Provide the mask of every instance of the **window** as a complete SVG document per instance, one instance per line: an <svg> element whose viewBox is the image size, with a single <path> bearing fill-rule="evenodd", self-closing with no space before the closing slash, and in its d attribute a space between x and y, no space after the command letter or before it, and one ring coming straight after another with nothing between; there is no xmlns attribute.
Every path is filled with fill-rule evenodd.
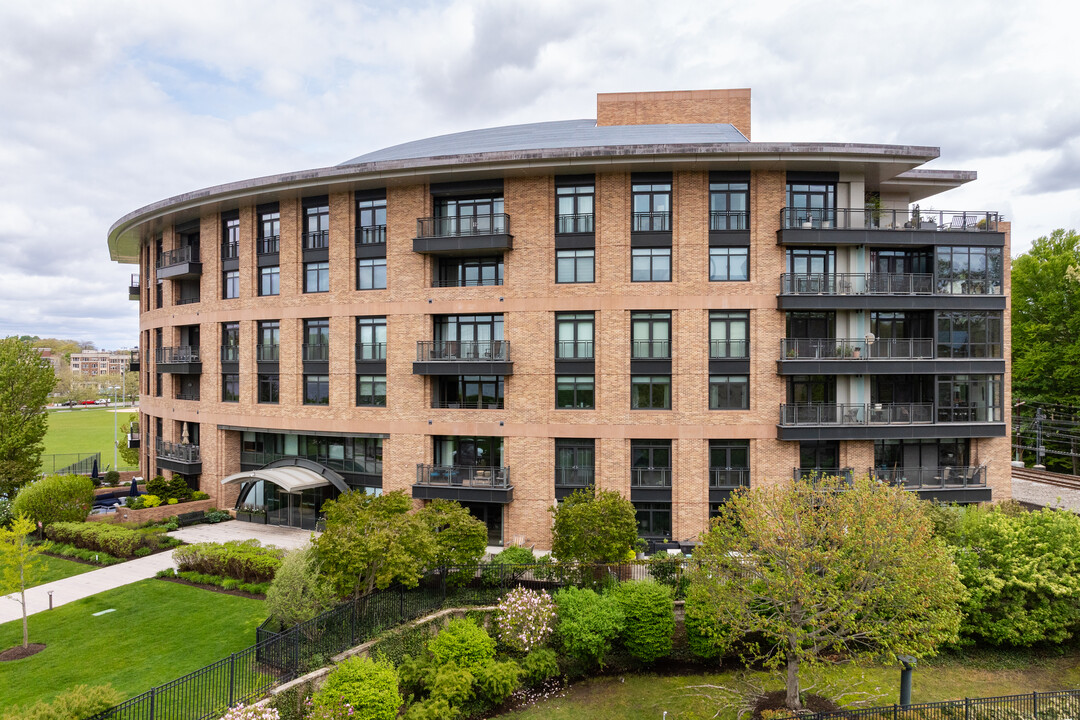
<svg viewBox="0 0 1080 720"><path fill-rule="evenodd" d="M259 212L258 234L257 247L258 254L271 254L279 252L280 229L280 214L276 207L272 210Z"/></svg>
<svg viewBox="0 0 1080 720"><path fill-rule="evenodd" d="M595 188L593 182L585 183L556 187L556 199L557 205L556 234L581 233L594 233L594 202Z"/></svg>
<svg viewBox="0 0 1080 720"><path fill-rule="evenodd" d="M320 293L329 291L329 263L324 261L322 262L312 262L304 263L304 293Z"/></svg>
<svg viewBox="0 0 1080 720"><path fill-rule="evenodd" d="M240 224L238 215L236 213L223 215L222 221L222 237L221 260L238 258Z"/></svg>
<svg viewBox="0 0 1080 720"><path fill-rule="evenodd" d="M1002 333L1002 312L940 312L937 316L937 358L1003 358Z"/></svg>
<svg viewBox="0 0 1080 720"><path fill-rule="evenodd" d="M308 374L304 374L304 390L303 403L306 405L329 405L329 375Z"/></svg>
<svg viewBox="0 0 1080 720"><path fill-rule="evenodd" d="M221 362L239 362L239 322L228 322L221 325Z"/></svg>
<svg viewBox="0 0 1080 720"><path fill-rule="evenodd" d="M222 286L223 294L223 299L234 299L239 297L239 270L223 271L223 282Z"/></svg>
<svg viewBox="0 0 1080 720"><path fill-rule="evenodd" d="M665 410L671 408L671 375L661 376L631 376L631 409L660 409Z"/></svg>
<svg viewBox="0 0 1080 720"><path fill-rule="evenodd" d="M709 445L709 461L710 487L722 488L749 487L749 440L710 440Z"/></svg>
<svg viewBox="0 0 1080 720"><path fill-rule="evenodd" d="M356 402L357 406L380 407L386 407L386 375L357 375L357 391Z"/></svg>
<svg viewBox="0 0 1080 720"><path fill-rule="evenodd" d="M357 327L357 352L356 359L361 360L386 360L386 317L358 317L356 321Z"/></svg>
<svg viewBox="0 0 1080 720"><path fill-rule="evenodd" d="M279 266L260 267L260 275L259 296L275 296L280 294L280 281Z"/></svg>
<svg viewBox="0 0 1080 720"><path fill-rule="evenodd" d="M231 373L222 374L222 402L239 402L240 384L239 374Z"/></svg>
<svg viewBox="0 0 1080 720"><path fill-rule="evenodd" d="M555 439L555 488L572 488L587 487L594 484L595 447L595 441L591 439Z"/></svg>
<svg viewBox="0 0 1080 720"><path fill-rule="evenodd" d="M438 199L435 206L436 224L435 236L460 236L502 234L506 232L503 197Z"/></svg>
<svg viewBox="0 0 1080 720"><path fill-rule="evenodd" d="M504 343L504 328L503 317L500 313L489 315L458 315L436 316L434 325L435 335L432 352L444 359L477 360L506 360L509 354L509 343Z"/></svg>
<svg viewBox="0 0 1080 720"><path fill-rule="evenodd" d="M748 247L712 247L709 251L709 281L749 281Z"/></svg>
<svg viewBox="0 0 1080 720"><path fill-rule="evenodd" d="M1003 274L1002 249L994 247L937 247L936 252L936 270L937 292L944 294L963 294L967 295L998 294L1002 292L1002 278Z"/></svg>
<svg viewBox="0 0 1080 720"><path fill-rule="evenodd" d="M1002 407L1003 400L1002 387L1002 377L998 375L943 375L937 377L937 402L938 422L1003 422Z"/></svg>
<svg viewBox="0 0 1080 720"><path fill-rule="evenodd" d="M320 198L310 198L304 200L304 241L303 248L307 250L328 248L329 235L329 205L326 197Z"/></svg>
<svg viewBox="0 0 1080 720"><path fill-rule="evenodd" d="M631 440L631 487L670 487L672 462L671 441L664 439Z"/></svg>
<svg viewBox="0 0 1080 720"><path fill-rule="evenodd" d="M386 198L378 199L357 200L357 244L384 244L386 240Z"/></svg>
<svg viewBox="0 0 1080 720"><path fill-rule="evenodd" d="M749 184L745 182L710 182L710 231L743 230L748 229Z"/></svg>
<svg viewBox="0 0 1080 720"><path fill-rule="evenodd" d="M327 317L317 319L304 319L303 324L303 361L327 362L329 358L329 321Z"/></svg>
<svg viewBox="0 0 1080 720"><path fill-rule="evenodd" d="M745 311L730 312L726 311L711 311L710 316L710 359L749 358L748 332L749 322L749 313Z"/></svg>
<svg viewBox="0 0 1080 720"><path fill-rule="evenodd" d="M567 409L594 409L594 376L588 376L556 376L556 408Z"/></svg>
<svg viewBox="0 0 1080 720"><path fill-rule="evenodd" d="M805 182L803 183L788 183L787 188L788 202L787 227L832 227L835 219L836 205L836 182Z"/></svg>
<svg viewBox="0 0 1080 720"><path fill-rule="evenodd" d="M357 267L356 290L386 289L386 258L366 258L357 260Z"/></svg>
<svg viewBox="0 0 1080 720"><path fill-rule="evenodd" d="M749 409L749 393L748 388L749 380L748 376L742 375L723 376L715 375L710 377L710 409L717 410Z"/></svg>
<svg viewBox="0 0 1080 720"><path fill-rule="evenodd" d="M631 252L632 258L632 282L671 282L671 247L664 248L632 248Z"/></svg>
<svg viewBox="0 0 1080 720"><path fill-rule="evenodd" d="M595 271L595 252L592 248L582 250L556 250L556 283L594 283Z"/></svg>
<svg viewBox="0 0 1080 720"><path fill-rule="evenodd" d="M279 403L279 375L275 373L273 374L258 374L258 402L264 404L275 404Z"/></svg>
<svg viewBox="0 0 1080 720"><path fill-rule="evenodd" d="M670 359L671 317L671 312L632 312L631 317L631 359Z"/></svg>
<svg viewBox="0 0 1080 720"><path fill-rule="evenodd" d="M279 321L259 321L257 328L258 332L257 361L264 362L278 362L279 358L280 334Z"/></svg>
<svg viewBox="0 0 1080 720"><path fill-rule="evenodd" d="M594 358L593 342L594 336L594 312L584 313L559 313L555 314L556 336L556 359L577 359L590 360Z"/></svg>
<svg viewBox="0 0 1080 720"><path fill-rule="evenodd" d="M639 536L653 538L671 538L671 503L655 502L634 502Z"/></svg>
<svg viewBox="0 0 1080 720"><path fill-rule="evenodd" d="M437 270L433 285L437 287L452 287L495 286L503 284L504 265L503 256L491 257L442 258L437 261ZM385 287L385 261L383 274L384 280L382 287Z"/></svg>
<svg viewBox="0 0 1080 720"><path fill-rule="evenodd" d="M836 376L816 375L808 375L806 376L790 376L788 384L788 402L798 404L831 404L836 402Z"/></svg>
<svg viewBox="0 0 1080 720"><path fill-rule="evenodd" d="M504 405L504 378L500 376L444 376L436 378L435 381L432 406L442 408L484 409L501 409Z"/></svg>
<svg viewBox="0 0 1080 720"><path fill-rule="evenodd" d="M662 183L643 183L633 182L632 187L632 232L671 232L671 194L672 186L670 182Z"/></svg>

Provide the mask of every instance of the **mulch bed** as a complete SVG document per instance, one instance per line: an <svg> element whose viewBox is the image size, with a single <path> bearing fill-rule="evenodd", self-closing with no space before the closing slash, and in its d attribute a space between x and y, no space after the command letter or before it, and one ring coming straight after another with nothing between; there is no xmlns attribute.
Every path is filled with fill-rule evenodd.
<svg viewBox="0 0 1080 720"><path fill-rule="evenodd" d="M226 589L216 585L197 583L192 582L180 577L174 577L172 578L156 578L164 581L196 587L219 593L252 599L261 600L265 600L265 595L255 594L234 589L232 590Z"/></svg>
<svg viewBox="0 0 1080 720"><path fill-rule="evenodd" d="M786 690L779 690L764 693L757 698L753 708L753 720L761 720L762 711L771 710L786 710ZM843 710L838 704L831 700L818 695L811 694L803 696L804 711L815 713Z"/></svg>
<svg viewBox="0 0 1080 720"><path fill-rule="evenodd" d="M10 661L22 659L32 656L45 649L46 645L38 643L29 643L25 649L22 645L18 645L0 652L0 662L5 661Z"/></svg>

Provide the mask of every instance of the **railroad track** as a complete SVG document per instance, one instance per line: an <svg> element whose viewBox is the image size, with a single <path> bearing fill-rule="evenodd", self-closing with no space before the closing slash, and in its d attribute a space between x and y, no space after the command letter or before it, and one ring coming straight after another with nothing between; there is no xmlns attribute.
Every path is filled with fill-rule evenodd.
<svg viewBox="0 0 1080 720"><path fill-rule="evenodd" d="M1015 480L1023 480L1047 485L1051 485L1080 491L1080 477L1064 474L1026 468L1012 468L1012 478Z"/></svg>

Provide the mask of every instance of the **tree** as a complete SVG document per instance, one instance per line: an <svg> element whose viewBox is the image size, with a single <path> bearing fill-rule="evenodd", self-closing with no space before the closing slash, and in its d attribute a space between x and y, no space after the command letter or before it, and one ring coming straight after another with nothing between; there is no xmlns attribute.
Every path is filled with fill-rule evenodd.
<svg viewBox="0 0 1080 720"><path fill-rule="evenodd" d="M41 357L31 344L14 338L0 339L0 494L12 496L17 488L33 479L38 472L44 447L43 440L47 427L46 403L56 381L51 365Z"/></svg>
<svg viewBox="0 0 1080 720"><path fill-rule="evenodd" d="M326 529L315 543L324 574L339 595L350 595L359 598L398 581L408 586L415 586L425 568L430 566L436 548L431 532L421 518L409 512L413 500L401 490L377 496L351 491L324 503L322 508L326 517Z"/></svg>
<svg viewBox="0 0 1080 720"><path fill-rule="evenodd" d="M318 558L312 546L308 545L288 553L283 559L266 594L266 609L269 616L277 618L283 626L288 627L312 619L335 605L334 593L322 576Z"/></svg>
<svg viewBox="0 0 1080 720"><path fill-rule="evenodd" d="M637 543L637 526L635 510L631 502L615 491L599 491L579 490L566 497L561 504L549 510L554 515L552 553L561 561L572 561L601 564L625 562L632 555Z"/></svg>
<svg viewBox="0 0 1080 720"><path fill-rule="evenodd" d="M132 429L134 426L134 433L139 434L138 417L138 413L132 413L126 422L121 425L119 431L120 438L117 442L117 450L122 461L128 466L138 467L140 458L138 448L131 448L128 446L127 435L133 432Z"/></svg>
<svg viewBox="0 0 1080 720"><path fill-rule="evenodd" d="M786 667L786 706L793 710L801 709L799 673L803 666L823 663L825 656L838 652L851 659L898 653L920 656L932 655L939 644L956 639L961 617L959 603L965 592L947 549L932 533L932 525L915 494L860 478L850 486L835 480L801 480L760 487L733 495L696 550L686 610L688 621L716 647L728 647L736 640L745 642L745 655L772 668ZM757 632L763 640L747 638Z"/></svg>
<svg viewBox="0 0 1080 720"><path fill-rule="evenodd" d="M24 514L33 521L46 525L56 522L83 522L92 510L94 498L94 484L87 476L74 475L58 475L45 477L21 488L13 501L12 512L16 514Z"/></svg>
<svg viewBox="0 0 1080 720"><path fill-rule="evenodd" d="M23 515L18 515L9 528L0 528L0 595L6 595L18 592L22 610L23 632L23 648L28 647L28 628L25 591L28 585L33 581L38 569L36 562L42 547L29 543L29 535L35 531L35 523Z"/></svg>
<svg viewBox="0 0 1080 720"><path fill-rule="evenodd" d="M487 545L487 529L485 524L473 516L455 500L436 499L430 502L417 513L432 534L435 548L432 566L436 568L445 576L449 568L476 565L485 552Z"/></svg>

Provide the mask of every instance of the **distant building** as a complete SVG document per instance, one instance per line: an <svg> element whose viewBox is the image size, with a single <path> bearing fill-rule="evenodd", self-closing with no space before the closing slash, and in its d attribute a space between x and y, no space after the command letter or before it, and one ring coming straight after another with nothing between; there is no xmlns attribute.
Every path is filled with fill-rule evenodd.
<svg viewBox="0 0 1080 720"><path fill-rule="evenodd" d="M127 371L131 357L128 351L111 352L103 351L92 351L94 352L73 353L70 357L70 365L72 373L90 376L96 376L108 374L120 374Z"/></svg>
<svg viewBox="0 0 1080 720"><path fill-rule="evenodd" d="M59 356L54 354L51 348L43 347L34 348L42 358L46 360L52 365L54 372L59 371L62 363L62 358Z"/></svg>

